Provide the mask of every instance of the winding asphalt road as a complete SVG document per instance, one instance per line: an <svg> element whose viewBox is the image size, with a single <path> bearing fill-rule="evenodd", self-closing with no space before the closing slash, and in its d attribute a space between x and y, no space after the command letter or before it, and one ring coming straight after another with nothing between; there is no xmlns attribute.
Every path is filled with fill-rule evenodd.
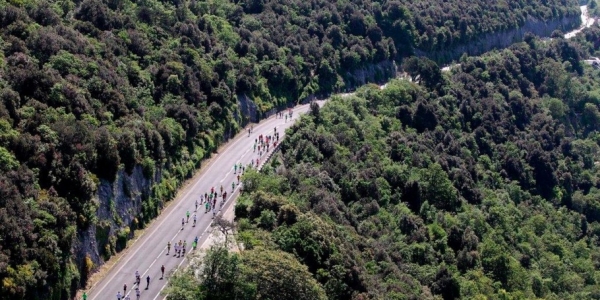
<svg viewBox="0 0 600 300"><path fill-rule="evenodd" d="M174 256L173 246L167 256L167 242L171 241L172 245L181 240L187 241L186 251L190 249L195 236L199 238L198 249L204 244L210 234L210 225L212 221L212 212L206 213L204 206L200 205L195 213L195 200L205 193L210 193L211 187L218 191L222 185L227 194L228 200L222 208L223 212L232 206L237 197L240 186L236 184L234 192L232 194L232 183L237 183L237 176L234 172L234 164L241 164L245 166L259 158L258 152L253 152L254 140L260 135L272 135L275 127L280 134L280 143L285 134L285 130L293 124L299 115L309 110L309 104L293 107L293 120L286 120L273 116L254 125L253 133L249 136L247 130L239 134L231 141L206 165L199 170L200 175L195 177L194 181L187 185L179 195L144 232L140 238L128 248L126 252L101 280L89 289L87 298L92 300L117 299L117 292L123 293L123 285L127 284L127 293L132 299L136 299L135 271L139 272L141 276L140 290L141 294L140 299L162 299L166 297L160 293L167 284L169 274L187 262L187 258ZM188 210L190 214L189 222L182 227L181 223ZM165 265L165 278L161 279L161 265ZM197 225L193 227L193 215L197 213ZM146 279L150 275L150 282L147 289ZM318 101L321 106L323 101ZM267 156L263 153L262 158Z"/></svg>

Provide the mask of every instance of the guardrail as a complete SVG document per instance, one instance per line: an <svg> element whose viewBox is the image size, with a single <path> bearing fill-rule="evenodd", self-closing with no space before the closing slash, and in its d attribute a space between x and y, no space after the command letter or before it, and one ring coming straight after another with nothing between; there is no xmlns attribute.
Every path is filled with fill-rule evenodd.
<svg viewBox="0 0 600 300"><path fill-rule="evenodd" d="M264 165L268 162L269 162L273 155L279 150L281 143L282 142L278 142L276 146L270 151L267 153L264 160L262 160L257 169L260 172ZM283 139L282 140L283 142Z"/></svg>

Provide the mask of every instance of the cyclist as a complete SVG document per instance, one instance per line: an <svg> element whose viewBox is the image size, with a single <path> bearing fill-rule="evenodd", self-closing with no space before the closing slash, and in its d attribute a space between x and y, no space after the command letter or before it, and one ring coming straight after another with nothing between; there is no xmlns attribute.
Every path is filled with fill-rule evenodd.
<svg viewBox="0 0 600 300"><path fill-rule="evenodd" d="M167 255L169 255L171 246L171 242L169 241L167 245Z"/></svg>
<svg viewBox="0 0 600 300"><path fill-rule="evenodd" d="M193 219L193 227L197 226L196 225L197 218L196 214L194 214Z"/></svg>
<svg viewBox="0 0 600 300"><path fill-rule="evenodd" d="M190 222L189 221L190 213L188 210L186 213L186 223Z"/></svg>

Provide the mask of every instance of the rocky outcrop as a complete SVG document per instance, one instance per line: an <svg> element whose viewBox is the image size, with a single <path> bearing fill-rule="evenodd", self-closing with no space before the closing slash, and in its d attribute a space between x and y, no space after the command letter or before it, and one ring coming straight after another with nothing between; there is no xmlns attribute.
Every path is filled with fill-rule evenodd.
<svg viewBox="0 0 600 300"><path fill-rule="evenodd" d="M344 77L345 85L348 89L354 89L357 87L362 86L368 83L376 83L380 84L388 81L392 78L395 78L397 74L397 66L393 60L386 60L375 64L371 64L367 66L346 73Z"/></svg>
<svg viewBox="0 0 600 300"><path fill-rule="evenodd" d="M129 176L123 169L118 172L117 179L112 183L106 180L100 180L98 187L96 202L98 206L96 213L97 221L79 234L74 250L79 261L83 261L87 256L95 266L101 266L107 258L124 247L127 240L131 238L137 223L136 217L142 213L142 204L147 198L152 189L152 185L156 182L160 182L162 175L160 168L156 170L152 178L146 178L142 167L137 165Z"/></svg>
<svg viewBox="0 0 600 300"><path fill-rule="evenodd" d="M414 50L417 56L425 56L439 63L447 63L458 59L465 53L470 56L478 55L494 49L500 49L508 47L514 43L522 41L526 33L530 32L535 35L542 37L549 37L554 30L561 30L565 32L578 27L581 23L581 17L579 16L572 16L554 20L544 21L530 17L523 26L499 32L484 34L476 40L452 48L433 51Z"/></svg>
<svg viewBox="0 0 600 300"><path fill-rule="evenodd" d="M259 113L257 105L245 94L237 95L238 102L238 106L240 111L243 116L242 120L242 126L249 122L258 122L259 118Z"/></svg>
<svg viewBox="0 0 600 300"><path fill-rule="evenodd" d="M387 60L374 64L370 64L347 73L343 75L345 87L343 90L334 92L345 92L352 91L356 88L364 85L368 83L376 83L380 84L388 81L397 76L397 64L392 60ZM244 126L249 122L257 122L261 119L270 117L279 110L275 108L265 112L260 112L256 104L245 94L237 95L238 101L238 106L243 116L242 120L244 120L241 125ZM330 96L330 94L312 94L298 102L304 104L314 100L324 99Z"/></svg>

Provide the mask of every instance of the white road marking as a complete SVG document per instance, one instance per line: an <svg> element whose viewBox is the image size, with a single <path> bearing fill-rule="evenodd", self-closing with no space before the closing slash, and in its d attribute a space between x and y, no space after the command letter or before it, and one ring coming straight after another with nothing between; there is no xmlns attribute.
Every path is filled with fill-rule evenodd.
<svg viewBox="0 0 600 300"><path fill-rule="evenodd" d="M172 213L183 205L185 201L188 197L191 192L196 189L196 186L201 182L204 175L208 174L215 165L223 156L218 155L213 162L212 161L200 178L189 188L185 194L179 201L180 203L176 207L172 207L171 211L166 215L159 215L157 219L163 217L161 221L152 232L150 235L155 234L158 229L162 227L163 223L167 220ZM114 263L117 265L124 256L131 255L125 262L110 278L98 292L93 294L100 294L106 287L114 278L129 262L143 247L148 240L145 240L133 253L129 253L123 256ZM222 151L225 152L235 144L241 140L241 137L240 137L233 141ZM166 248L166 245L161 251L161 253L146 270L142 276L146 274L150 269L151 267L162 254ZM242 186L239 183L234 189L231 195L227 199L226 203L234 196L236 191ZM204 231L201 236L205 234L212 225L213 221L211 220L208 227ZM259 171L265 165L265 161L261 159L262 163L258 168ZM183 229L177 231L176 235L170 240L172 241L176 238L178 234L182 232ZM168 281L167 281L160 290L158 295L153 299L156 299L160 295L160 291L164 289ZM135 241L132 243L135 244L142 237L146 236L146 233L144 233ZM101 282L102 280L94 284L89 290L93 290L95 286ZM180 263L177 268L179 268L185 259L185 257ZM226 175L226 177L231 173L231 169ZM97 298L97 296L92 296L91 299ZM204 245L208 239L207 240L201 245ZM251 133L254 133L253 129ZM131 293L134 290L130 290ZM246 152L250 151L248 149ZM224 178L221 182L225 180ZM221 211L219 209L219 214Z"/></svg>
<svg viewBox="0 0 600 300"><path fill-rule="evenodd" d="M146 239L138 247L125 262L110 278L102 287L100 290L94 293L95 295L90 298L95 300L98 295L102 294L102 292L106 287L121 271L137 253L141 250L148 240ZM162 228L163 223L167 220L176 209L172 209L167 215L158 215L163 218L159 225L154 229L150 235L154 235L159 228ZM189 194L194 190L199 183L204 181L199 179L193 185L192 187L188 189L184 196L181 198L180 202L184 202L184 200L188 198ZM209 172L219 159L224 156L218 155L215 159L210 165L207 169L203 175L208 174ZM225 148L224 152L235 144L235 141ZM95 284L88 290L93 290L96 284ZM138 240L145 235L144 234L138 238ZM115 262L118 263L120 259ZM228 174L231 172L229 170Z"/></svg>
<svg viewBox="0 0 600 300"><path fill-rule="evenodd" d="M236 191L241 187L241 184L238 184L234 190L234 192L228 197L227 198L225 202L229 202L233 197L234 196ZM152 299L154 300L158 298L159 297L161 293L168 284L168 279L163 286L159 291L159 293ZM200 236L201 237L211 228L213 221L214 223L214 218L209 224L209 225ZM211 239L207 238L202 244L197 246L197 249L200 249ZM185 261L185 257L175 269L173 272L176 272L184 261ZM221 214L224 214L226 213L235 206L229 206L227 210L226 211ZM162 299L166 298L166 296Z"/></svg>
<svg viewBox="0 0 600 300"><path fill-rule="evenodd" d="M146 274L151 268L157 260L157 259L161 257L164 252L164 248L161 252L155 259L151 264L140 277L144 277ZM210 221L209 226L201 233L200 237L204 236L208 231L211 227L214 221L214 219ZM239 183L229 197L228 196L225 202L228 202L233 196L237 190L241 185ZM168 280L167 280L157 295L154 299L155 299L159 296L162 291L166 286L168 284ZM178 269L185 260L187 258L184 256L180 263L178 265L174 272L178 270ZM182 230L179 230L177 234L170 240L173 241ZM200 246L200 249L209 239L208 237ZM134 290L130 290L125 296L126 296ZM220 209L219 212L221 211Z"/></svg>

